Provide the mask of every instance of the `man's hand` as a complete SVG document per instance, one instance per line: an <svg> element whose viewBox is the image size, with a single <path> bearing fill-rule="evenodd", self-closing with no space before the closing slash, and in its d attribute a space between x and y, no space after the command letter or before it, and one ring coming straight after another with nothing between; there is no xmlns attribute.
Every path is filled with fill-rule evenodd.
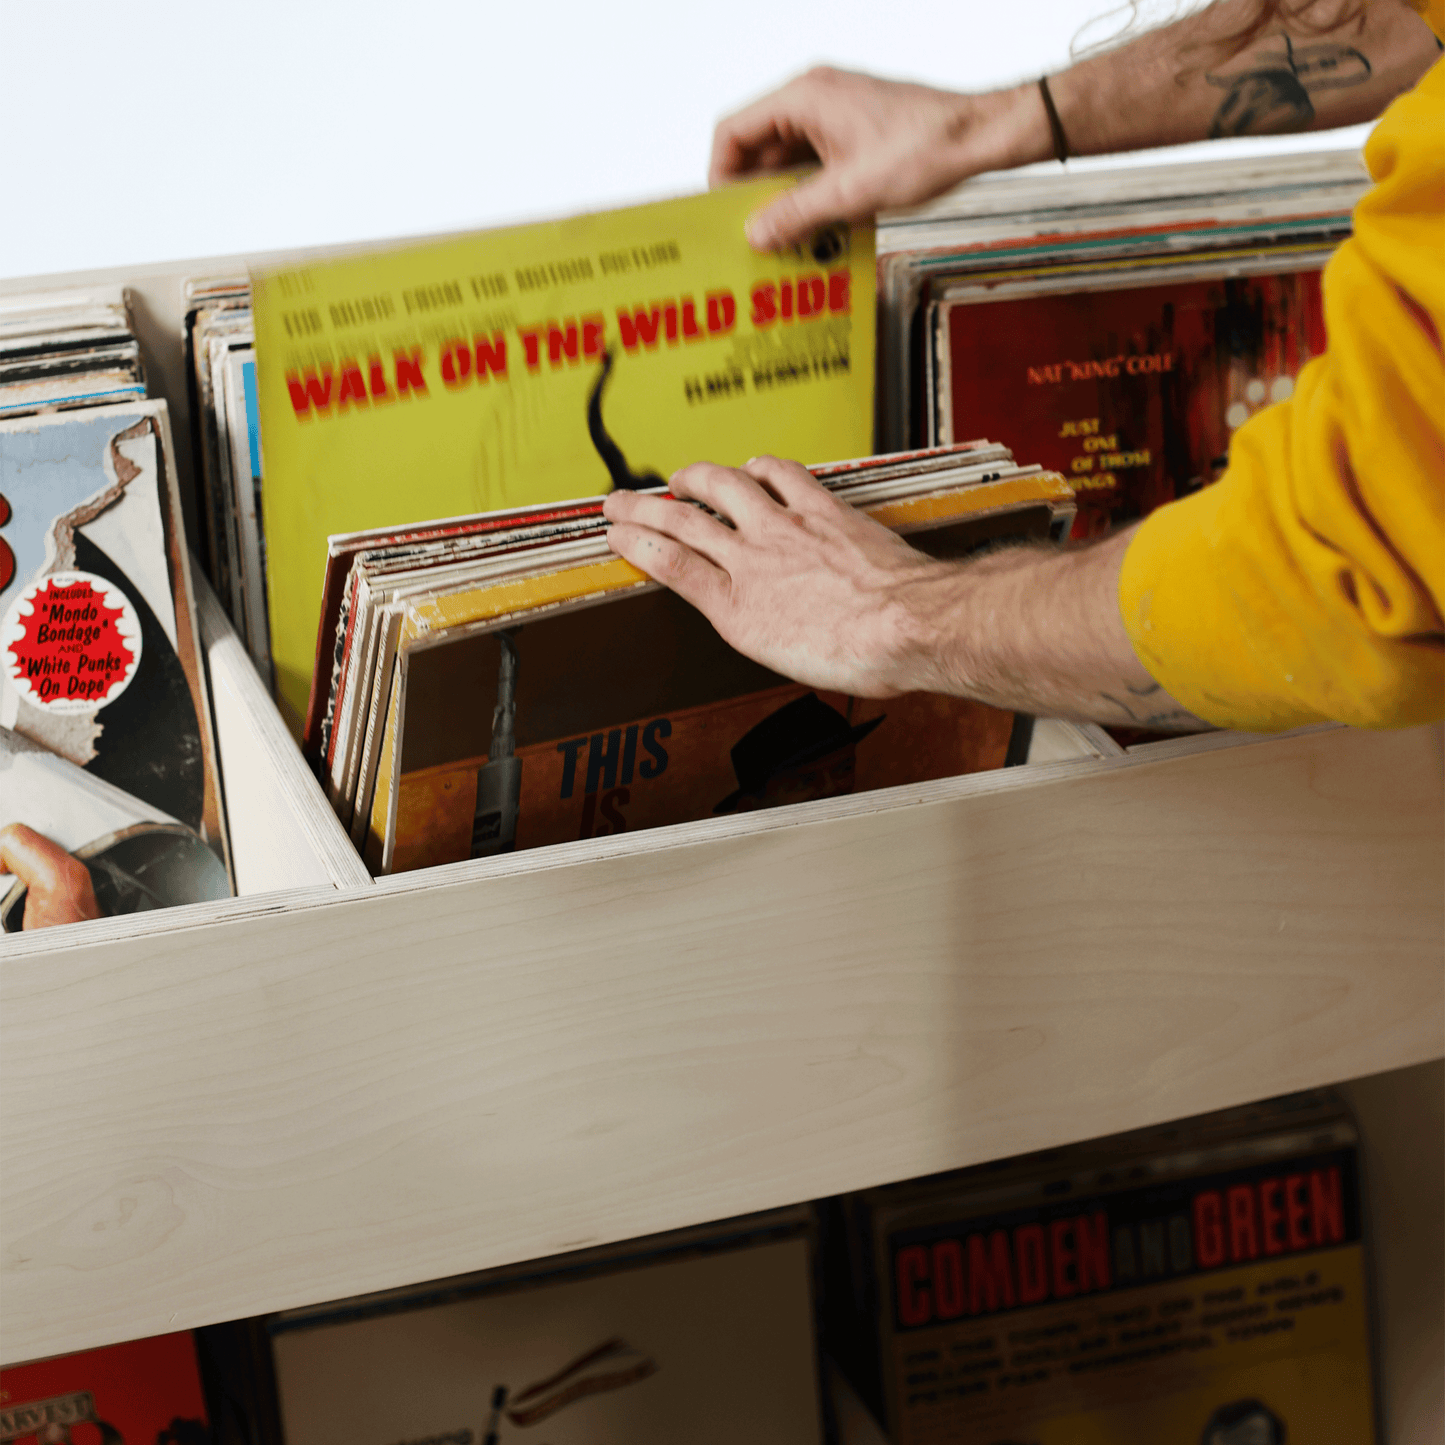
<svg viewBox="0 0 1445 1445"><path fill-rule="evenodd" d="M1097 546L1059 553L1049 548L1010 547L964 563L936 561L830 494L801 465L763 456L737 470L704 463L685 468L670 480L675 497L700 501L733 523L733 527L675 499L616 491L604 503L612 549L696 606L731 646L757 662L808 686L860 696L887 697L911 690L953 694L1031 713L1161 729L1196 729L1203 725L1160 689L1136 658L1117 605L1119 572L1131 532L1113 535Z"/></svg>
<svg viewBox="0 0 1445 1445"><path fill-rule="evenodd" d="M715 132L709 179L712 186L753 173L821 160L823 171L771 202L750 220L747 236L757 250L780 249L805 239L820 226L837 220L862 221L883 209L900 208L926 201L971 174L1046 158L1052 152L1047 117L1037 88L1031 85L974 97L820 66L722 121Z"/></svg>
<svg viewBox="0 0 1445 1445"><path fill-rule="evenodd" d="M82 862L36 831L22 824L11 824L0 830L0 871L11 873L27 885L27 893L22 926L25 931L102 917L94 893L89 872Z"/></svg>
<svg viewBox="0 0 1445 1445"><path fill-rule="evenodd" d="M814 687L869 697L885 697L924 686L906 627L918 594L945 568L907 545L902 539L831 495L799 464L762 456L738 470L701 462L676 473L669 484L675 497L699 501L734 522L733 529L699 509L660 496L614 491L604 503L612 549L698 607L730 645L771 669Z"/></svg>
<svg viewBox="0 0 1445 1445"><path fill-rule="evenodd" d="M1360 14L1324 3L1293 5L1243 52L1230 39L1251 27L1258 13L1257 0L1217 0L1175 22L1080 62L1049 79L1072 155L1094 155L1236 135L1333 127L1372 119L1438 60L1439 48L1427 24L1406 0L1373 0ZM975 174L1048 159L1054 153L1048 118L1036 82L973 96L826 68L818 67L722 121L715 132L709 184L818 160L823 170L757 212L748 225L749 242L760 251L797 244L827 222L866 220L879 211L923 203Z"/></svg>

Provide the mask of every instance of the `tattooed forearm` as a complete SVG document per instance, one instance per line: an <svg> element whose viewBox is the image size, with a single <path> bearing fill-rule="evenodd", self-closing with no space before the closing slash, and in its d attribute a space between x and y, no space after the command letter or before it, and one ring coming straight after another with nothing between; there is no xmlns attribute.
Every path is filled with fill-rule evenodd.
<svg viewBox="0 0 1445 1445"><path fill-rule="evenodd" d="M1328 43L1296 47L1288 34L1282 34L1283 52L1256 53L1250 69L1228 76L1207 74L1207 83L1227 91L1210 127L1210 138L1292 132L1308 128L1316 118L1313 94L1365 84L1373 73L1368 58L1356 47Z"/></svg>
<svg viewBox="0 0 1445 1445"><path fill-rule="evenodd" d="M1289 3L1265 32L1240 50L1233 38L1251 31L1260 11L1260 0L1214 0L1185 8L1189 13L1116 49L1099 51L1050 79L1050 89L1074 152L1096 154L1199 140L1350 125L1376 119L1394 99L1415 84L1438 59L1437 39L1410 0L1376 0L1332 6ZM1127 92L1131 103L1121 106L1118 98Z"/></svg>

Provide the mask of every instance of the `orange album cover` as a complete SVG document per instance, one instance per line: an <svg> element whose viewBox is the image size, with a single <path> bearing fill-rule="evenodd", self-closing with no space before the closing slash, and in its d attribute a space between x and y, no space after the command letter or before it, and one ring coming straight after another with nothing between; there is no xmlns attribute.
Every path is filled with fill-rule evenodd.
<svg viewBox="0 0 1445 1445"><path fill-rule="evenodd" d="M1002 766L1013 723L1013 714L959 699L917 693L882 702L817 691L790 684L739 697L634 719L603 730L518 748L522 779L515 845L518 850L835 796ZM399 872L469 856L483 755L402 774L394 869Z"/></svg>

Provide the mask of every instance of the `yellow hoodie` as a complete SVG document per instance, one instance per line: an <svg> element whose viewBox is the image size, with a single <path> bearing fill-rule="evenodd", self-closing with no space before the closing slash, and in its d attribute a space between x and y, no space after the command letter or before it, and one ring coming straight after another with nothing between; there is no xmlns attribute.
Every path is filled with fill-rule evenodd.
<svg viewBox="0 0 1445 1445"><path fill-rule="evenodd" d="M1291 399L1260 413L1233 434L1227 471L1216 485L1157 511L1144 522L1126 552L1120 584L1121 611L1136 653L1154 678L1184 706L1216 725L1269 732L1327 718L1365 727L1405 726L1445 717L1445 231L1445 64L1444 59L1386 111L1364 150L1374 186L1354 210L1354 235L1331 257L1322 281L1329 350L1302 370ZM1413 0L1438 36L1445 38L1445 0Z"/></svg>

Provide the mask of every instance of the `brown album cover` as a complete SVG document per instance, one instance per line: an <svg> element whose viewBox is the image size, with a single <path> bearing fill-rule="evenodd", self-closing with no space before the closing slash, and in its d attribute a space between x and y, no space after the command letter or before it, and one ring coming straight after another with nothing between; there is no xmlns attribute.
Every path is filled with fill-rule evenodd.
<svg viewBox="0 0 1445 1445"><path fill-rule="evenodd" d="M645 591L508 630L514 669L515 755L522 765L515 845L518 850L999 767L1007 752L1014 714L959 699L917 694L880 702L812 690L789 682L731 650L697 611L670 592ZM391 872L465 859L472 845L479 770L487 761L505 645L494 630L447 646L413 650L409 662L407 714Z"/></svg>

